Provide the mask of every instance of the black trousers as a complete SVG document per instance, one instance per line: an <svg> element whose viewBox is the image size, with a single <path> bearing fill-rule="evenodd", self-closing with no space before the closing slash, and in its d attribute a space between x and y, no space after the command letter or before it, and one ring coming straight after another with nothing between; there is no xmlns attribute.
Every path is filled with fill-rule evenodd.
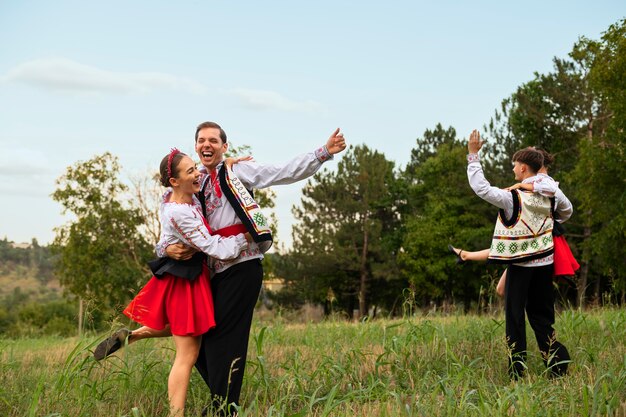
<svg viewBox="0 0 626 417"><path fill-rule="evenodd" d="M232 409L224 408L224 401L229 405L233 403L238 404L239 400L245 367L249 336L254 309L260 292L263 275L261 260L253 259L233 266L222 272L215 274L211 277L211 285L214 304L216 326L203 335L199 356L195 365L200 374L208 386L212 394L214 411L221 408L220 414L230 414Z"/></svg>
<svg viewBox="0 0 626 417"><path fill-rule="evenodd" d="M510 265L507 271L505 299L506 336L511 355L509 359L509 369L512 377L520 377L524 372L527 346L526 339L525 313L534 332L536 340L544 361L553 376L560 376L566 373L570 357L566 347L556 340L554 328L555 316L554 304L555 300L555 291L553 285L553 264L537 267L523 267L515 265Z"/></svg>

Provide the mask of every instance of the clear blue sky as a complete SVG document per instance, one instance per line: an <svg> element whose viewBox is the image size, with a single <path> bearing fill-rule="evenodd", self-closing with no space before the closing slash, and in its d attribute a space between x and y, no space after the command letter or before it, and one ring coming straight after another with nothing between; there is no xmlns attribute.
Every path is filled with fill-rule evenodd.
<svg viewBox="0 0 626 417"><path fill-rule="evenodd" d="M365 143L401 166L407 162L416 138L439 122L456 128L460 136L487 123L500 102L535 73L550 71L553 56L565 57L580 35L596 39L611 24L626 16L625 3L613 0L581 1L469 2L375 1L257 2L136 0L108 2L0 0L0 227L0 237L19 242L35 239L48 244L54 237L53 229L68 220L61 215L61 207L50 199L56 180L68 166L108 150L118 156L128 176L156 169L161 158L173 145L193 154L193 135L196 124L209 119L222 124L234 145L249 144L258 163L279 163L322 144L335 127L342 127L349 144ZM274 188L278 195L279 239L289 246L292 222L291 207L299 202L301 184Z"/></svg>

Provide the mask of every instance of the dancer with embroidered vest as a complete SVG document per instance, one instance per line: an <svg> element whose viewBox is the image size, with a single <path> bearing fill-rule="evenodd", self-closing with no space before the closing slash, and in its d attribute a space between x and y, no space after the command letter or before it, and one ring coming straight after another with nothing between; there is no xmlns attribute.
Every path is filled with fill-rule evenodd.
<svg viewBox="0 0 626 417"><path fill-rule="evenodd" d="M203 166L202 188L199 196L204 206L206 218L214 233L224 236L246 231L252 235L254 242L235 259L226 261L217 259L211 259L211 267L215 273L211 279L215 311L216 327L204 334L196 367L210 389L213 401L208 412L231 415L239 401L245 367L249 336L254 308L260 292L263 275L261 260L271 245L272 239L269 225L249 190L269 187L274 185L289 184L308 178L317 172L324 162L333 159L333 155L343 151L347 145L339 128L334 131L323 147L296 157L283 165L262 165L252 161L243 161L229 169L223 166L223 155L228 150L227 133L215 122L204 122L197 127L195 137L195 149ZM160 241L156 249L159 256L166 255L175 259L187 259L193 255L194 251L181 245Z"/></svg>
<svg viewBox="0 0 626 417"><path fill-rule="evenodd" d="M160 163L161 184L169 188L163 197L159 213L162 227L161 240L172 243L182 242L197 251L188 261L177 261L165 258L149 263L154 275L124 310L123 314L144 326L132 332L127 329L121 329L96 347L94 354L95 360L101 360L123 347L126 342L131 343L145 338L173 336L176 348L176 355L168 380L168 390L171 416L183 416L191 371L196 361L200 347L201 335L215 326L213 298L211 293L206 255L221 259L232 259L248 248L250 236L245 233L235 234L229 237L213 236L202 213L200 202L194 194L200 190L200 174L191 158L174 148Z"/></svg>
<svg viewBox="0 0 626 417"><path fill-rule="evenodd" d="M565 230L557 216L555 219L553 230L554 250L554 279L556 283L564 282L575 288L577 286L571 278L579 268L579 265L572 253L564 236ZM504 190L521 189L538 193L547 197L553 197L561 191L558 188L558 182L548 175L548 171L551 165L554 161L554 157L546 151L540 148L534 148L541 153L544 159L543 165L535 177L531 177ZM457 263L461 264L467 261L487 261L489 257L490 248L478 251L469 251L448 245L448 250L456 256ZM496 286L496 294L500 297L504 297L504 290L506 282L506 269L502 274Z"/></svg>
<svg viewBox="0 0 626 417"><path fill-rule="evenodd" d="M539 194L515 189L508 191L491 186L484 176L478 153L483 144L478 131L474 130L470 135L468 143L467 172L470 186L478 196L500 209L489 254L489 262L509 264L505 289L505 314L507 343L510 351L509 362L509 371L512 378L516 379L522 376L526 368L526 354L525 313L534 332L542 357L552 376L566 375L570 357L566 347L557 341L553 326L555 319L554 303L555 295L552 283L554 242L552 236L553 210L563 222L570 218L573 211L572 205L565 195L559 190L552 199ZM524 148L513 155L513 170L516 181L531 182L543 164L543 155L534 148Z"/></svg>

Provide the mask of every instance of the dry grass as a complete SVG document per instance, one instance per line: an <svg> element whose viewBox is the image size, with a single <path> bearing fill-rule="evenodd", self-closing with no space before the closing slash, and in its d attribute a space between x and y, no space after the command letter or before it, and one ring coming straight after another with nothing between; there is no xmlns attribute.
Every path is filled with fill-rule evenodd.
<svg viewBox="0 0 626 417"><path fill-rule="evenodd" d="M556 325L560 340L569 347L573 360L568 377L555 380L548 378L529 331L529 371L524 379L515 383L509 381L505 366L506 354L502 316L424 316L393 320L376 320L364 323L350 323L334 320L317 323L290 324L281 319L254 322L240 416L445 416L456 415L479 416L519 415L526 416L626 416L626 311L618 309L605 309L587 312L567 311L560 314ZM152 340L133 344L105 361L94 362L89 352L100 338L0 340L0 416L155 416L167 414L167 376L173 355L171 339ZM188 415L198 415L208 400L208 391L198 375L193 373L188 402Z"/></svg>

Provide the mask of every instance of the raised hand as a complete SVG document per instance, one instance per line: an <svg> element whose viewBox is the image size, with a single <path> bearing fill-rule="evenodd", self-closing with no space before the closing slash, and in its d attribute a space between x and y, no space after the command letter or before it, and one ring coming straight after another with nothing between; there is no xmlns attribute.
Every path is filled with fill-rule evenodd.
<svg viewBox="0 0 626 417"><path fill-rule="evenodd" d="M469 153L478 153L480 149L484 143L485 142L480 139L480 134L477 130L473 130L470 136L468 143L468 149Z"/></svg>
<svg viewBox="0 0 626 417"><path fill-rule="evenodd" d="M253 156L239 156L237 157L229 157L224 160L224 162L225 166L229 169L231 169L233 165L239 162L244 161L249 161L253 160Z"/></svg>
<svg viewBox="0 0 626 417"><path fill-rule="evenodd" d="M342 151L346 148L346 144L343 135L344 134L340 132L340 128L337 128L333 133L328 140L326 145L328 152L332 155L336 154Z"/></svg>

